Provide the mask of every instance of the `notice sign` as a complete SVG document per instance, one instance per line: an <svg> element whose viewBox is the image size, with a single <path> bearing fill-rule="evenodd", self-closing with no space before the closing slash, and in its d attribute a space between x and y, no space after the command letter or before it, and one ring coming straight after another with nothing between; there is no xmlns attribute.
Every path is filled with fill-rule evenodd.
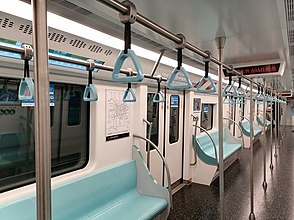
<svg viewBox="0 0 294 220"><path fill-rule="evenodd" d="M120 90L106 90L106 115L105 119L106 129L106 141L108 141L121 138L128 137L129 135L130 112L127 103L123 102L123 95L124 91Z"/></svg>
<svg viewBox="0 0 294 220"><path fill-rule="evenodd" d="M50 106L54 106L55 104L54 86L54 84L50 84L49 91L49 100ZM32 99L30 100L22 100L21 102L21 106L26 107L35 106L34 100Z"/></svg>
<svg viewBox="0 0 294 220"><path fill-rule="evenodd" d="M179 105L179 96L177 95L171 95L170 103L170 107L178 107Z"/></svg>
<svg viewBox="0 0 294 220"><path fill-rule="evenodd" d="M200 112L201 110L201 99L199 98L193 98L193 112Z"/></svg>
<svg viewBox="0 0 294 220"><path fill-rule="evenodd" d="M281 67L281 63L272 63L274 64L256 65L240 67L236 67L235 70L243 74L244 75L262 75L266 76L267 75L276 74L280 72ZM225 69L223 70L225 77L228 77L229 75L228 71ZM232 74L232 76L235 76L235 74Z"/></svg>

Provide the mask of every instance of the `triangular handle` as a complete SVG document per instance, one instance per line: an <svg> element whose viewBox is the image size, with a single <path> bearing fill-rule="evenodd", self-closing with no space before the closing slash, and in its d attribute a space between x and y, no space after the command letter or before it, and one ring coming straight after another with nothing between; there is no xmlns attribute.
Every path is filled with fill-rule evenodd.
<svg viewBox="0 0 294 220"><path fill-rule="evenodd" d="M160 92L155 93L153 97L153 101L154 103L165 102L165 97L162 91L158 91Z"/></svg>
<svg viewBox="0 0 294 220"><path fill-rule="evenodd" d="M216 92L216 88L214 82L210 76L204 77L206 76L202 77L198 84L197 83L196 92L203 93L214 93ZM201 88L206 82L210 82L210 83L206 89L201 89ZM209 87L212 89L207 89Z"/></svg>
<svg viewBox="0 0 294 220"><path fill-rule="evenodd" d="M240 87L237 89L238 97L244 98L242 97L246 97L247 94L246 93L245 89L244 89L241 87Z"/></svg>
<svg viewBox="0 0 294 220"><path fill-rule="evenodd" d="M237 90L235 86L231 84L228 84L223 90L222 96L229 96L234 97L238 96L238 94Z"/></svg>
<svg viewBox="0 0 294 220"><path fill-rule="evenodd" d="M141 82L144 78L144 74L139 60L133 50L129 49L128 48L127 53L124 53L124 50L121 51L116 61L112 74L112 80L115 82L124 82L128 83L133 82ZM137 75L127 76L122 76L120 75L120 71L124 61L128 58L129 57L130 57L136 69Z"/></svg>
<svg viewBox="0 0 294 220"><path fill-rule="evenodd" d="M29 100L34 99L34 83L32 79L33 78L27 77L23 78L22 77L19 87L18 96L19 100Z"/></svg>
<svg viewBox="0 0 294 220"><path fill-rule="evenodd" d="M123 96L123 101L126 102L136 102L136 96L134 90L131 88L127 88L124 93Z"/></svg>
<svg viewBox="0 0 294 220"><path fill-rule="evenodd" d="M98 97L96 89L94 85L93 84L90 84L86 85L83 96L83 100L86 101L91 101L89 102L96 101L98 100Z"/></svg>
<svg viewBox="0 0 294 220"><path fill-rule="evenodd" d="M168 89L176 90L179 89L188 89L192 88L192 83L190 78L189 75L184 68L184 67L181 66L180 68L176 67L171 74L168 79L167 84ZM182 72L184 76L185 81L181 82L177 82L176 77L180 72Z"/></svg>

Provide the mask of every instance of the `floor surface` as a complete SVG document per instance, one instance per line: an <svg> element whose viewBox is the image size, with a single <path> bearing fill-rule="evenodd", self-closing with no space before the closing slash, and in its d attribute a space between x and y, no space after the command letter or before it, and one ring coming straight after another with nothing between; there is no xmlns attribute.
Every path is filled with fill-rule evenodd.
<svg viewBox="0 0 294 220"><path fill-rule="evenodd" d="M254 146L254 213L257 220L294 220L294 150L294 134L289 126L284 134L282 145L277 151L277 157L273 157L273 164L274 168L271 172L270 167L270 131L268 131L266 136L261 136L260 141L256 142ZM173 195L173 208L168 219L171 220L215 220L219 219L219 179L216 179L210 186L206 186L194 183L185 187ZM242 149L239 159L225 171L225 188L224 219L233 220L248 219L250 212L250 187L249 183L250 169L250 149ZM268 187L265 191L262 186L264 176L263 171L263 147L265 146L267 150L266 170ZM273 147L273 155L275 152L275 147Z"/></svg>

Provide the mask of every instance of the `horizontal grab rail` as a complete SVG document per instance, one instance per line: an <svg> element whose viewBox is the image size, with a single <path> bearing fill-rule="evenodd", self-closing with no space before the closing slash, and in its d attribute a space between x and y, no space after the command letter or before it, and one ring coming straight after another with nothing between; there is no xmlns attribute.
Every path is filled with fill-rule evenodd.
<svg viewBox="0 0 294 220"><path fill-rule="evenodd" d="M139 135L133 134L133 137L135 137L143 140L150 144L157 152L162 160L167 173L168 189L170 197L171 206L172 208L172 195L171 184L171 180L170 171L166 160L159 150L157 146L150 140L146 138Z"/></svg>

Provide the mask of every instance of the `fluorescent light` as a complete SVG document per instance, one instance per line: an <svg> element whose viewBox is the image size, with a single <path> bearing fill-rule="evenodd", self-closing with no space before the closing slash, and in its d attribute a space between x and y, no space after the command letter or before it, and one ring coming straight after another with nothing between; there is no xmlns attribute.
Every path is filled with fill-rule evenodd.
<svg viewBox="0 0 294 220"><path fill-rule="evenodd" d="M120 50L124 47L124 41L94 29L86 26L79 23L49 12L47 12L47 18L48 26L65 32L91 40L95 42L100 43L113 48ZM32 9L31 5L21 1L17 0L10 0L0 5L0 10L13 15L19 17L29 20L32 20ZM138 56L154 61L157 61L159 54L144 48L140 47L136 45L132 45L132 47ZM183 63L183 67L189 72L200 76L204 76L204 71L189 65ZM173 59L163 56L161 60L161 63L171 67L177 67L177 61ZM218 76L211 74L211 78L216 81L218 81Z"/></svg>

